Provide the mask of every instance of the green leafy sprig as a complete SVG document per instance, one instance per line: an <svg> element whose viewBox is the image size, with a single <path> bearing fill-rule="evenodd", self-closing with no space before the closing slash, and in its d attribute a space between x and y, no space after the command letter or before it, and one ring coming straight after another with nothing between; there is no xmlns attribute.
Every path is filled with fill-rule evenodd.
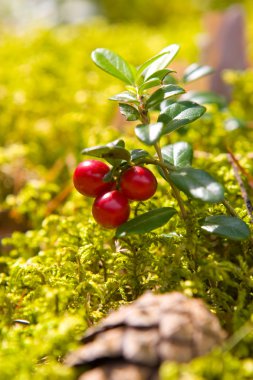
<svg viewBox="0 0 253 380"><path fill-rule="evenodd" d="M196 80L213 72L212 67L193 64L186 68L181 81L176 80L173 75L174 71L167 67L179 52L179 46L175 44L168 46L138 67L133 66L116 53L104 48L95 49L91 55L93 61L101 69L112 76L122 81L126 86L126 90L109 98L118 102L120 111L127 121L137 121L134 131L137 139L145 145L154 147L155 153L152 158L146 150L136 149L130 152L126 149L124 140L120 139L103 146L84 149L83 154L105 159L112 165L112 169L106 176L105 181L109 181L113 178L117 178L124 169L132 165L139 165L152 164L156 166L160 174L169 185L171 193L176 199L180 210L180 214L188 228L191 218L181 195L181 191L188 197L204 202L215 203L223 203L229 214L210 216L200 222L200 228L204 231L231 239L242 240L249 238L250 231L247 225L237 217L235 212L225 199L223 186L212 177L209 173L191 166L193 153L191 145L185 142L178 142L174 144L161 147L161 139L165 136L190 124L201 117L206 111L204 105L192 100L190 96L185 96L185 90L182 85ZM138 216L117 228L116 236L120 237L135 233L139 234L149 232L167 223L177 210L170 207L157 208ZM192 92L192 98L220 105L222 103L220 97L208 92L200 93Z"/></svg>

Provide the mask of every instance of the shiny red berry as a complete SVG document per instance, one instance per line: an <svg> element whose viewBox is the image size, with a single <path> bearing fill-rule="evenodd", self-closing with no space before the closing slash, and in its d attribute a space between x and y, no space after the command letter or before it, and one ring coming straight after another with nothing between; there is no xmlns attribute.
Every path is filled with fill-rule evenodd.
<svg viewBox="0 0 253 380"><path fill-rule="evenodd" d="M106 228L115 228L126 222L128 220L130 212L130 208L128 200L121 192L117 190L112 191L108 192L101 195L96 198L93 204L92 211L93 216L97 223Z"/></svg>
<svg viewBox="0 0 253 380"><path fill-rule="evenodd" d="M152 172L148 169L140 166L133 166L128 169L121 175L120 182L120 188L122 192L128 199L133 200L143 201L148 199L152 197L155 193L157 188L157 181L155 177Z"/></svg>
<svg viewBox="0 0 253 380"><path fill-rule="evenodd" d="M86 196L92 197L96 197L99 195L109 191L113 188L115 182L104 182L103 180L104 176L108 173L110 169L108 165L103 162L96 160L87 160L80 163L75 170L73 176L73 182L75 187L77 191Z"/></svg>

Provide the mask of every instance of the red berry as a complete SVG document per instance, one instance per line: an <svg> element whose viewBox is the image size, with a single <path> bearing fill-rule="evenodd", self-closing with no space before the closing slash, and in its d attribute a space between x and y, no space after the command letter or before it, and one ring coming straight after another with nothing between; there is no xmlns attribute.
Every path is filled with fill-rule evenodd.
<svg viewBox="0 0 253 380"><path fill-rule="evenodd" d="M106 228L115 228L119 226L128 220L130 212L130 207L127 199L121 192L117 190L112 191L108 192L101 195L96 198L93 204L92 211L93 216L97 223Z"/></svg>
<svg viewBox="0 0 253 380"><path fill-rule="evenodd" d="M75 187L77 191L84 195L91 197L95 197L103 193L107 192L111 190L115 182L103 182L104 175L108 173L110 169L109 166L102 162L97 160L87 160L80 163L75 170L73 176L73 182Z"/></svg>
<svg viewBox="0 0 253 380"><path fill-rule="evenodd" d="M122 175L120 179L120 188L122 192L128 199L133 200L143 201L148 199L153 196L156 191L157 187L157 181L155 177L152 172L148 169L140 166L133 166L126 170Z"/></svg>

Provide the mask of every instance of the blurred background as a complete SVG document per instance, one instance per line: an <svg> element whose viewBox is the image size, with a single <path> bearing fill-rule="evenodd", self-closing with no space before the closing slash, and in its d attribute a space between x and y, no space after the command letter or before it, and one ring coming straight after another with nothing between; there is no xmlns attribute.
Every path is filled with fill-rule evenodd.
<svg viewBox="0 0 253 380"><path fill-rule="evenodd" d="M185 18L193 17L200 17L207 12L214 11L223 11L235 3L243 6L248 13L252 7L250 0L205 0L201 1L197 0L183 0L179 3L161 0L132 0L128 1L122 0L115 1L111 0L1 0L0 10L1 22L4 25L13 27L19 30L30 26L56 26L63 23L80 23L89 21L95 17L104 17L110 22L116 23L134 21L157 26L168 22L172 19L177 18L181 15Z"/></svg>
<svg viewBox="0 0 253 380"><path fill-rule="evenodd" d="M222 151L225 137L231 140L234 150L251 149L247 131L251 130L253 111L253 74L251 69L253 57L253 0L232 1L228 0L184 0L178 1L155 0L0 0L0 214L0 236L6 236L17 229L37 228L46 216L53 212L73 215L73 210L84 204L82 198L72 192L71 176L76 164L82 159L81 150L86 147L105 143L119 137L119 133L124 133L130 147L134 138L132 132L118 112L117 104L107 101L109 97L122 90L121 84L96 68L90 58L91 51L98 47L105 47L115 51L137 66L169 44L177 43L182 47L172 66L179 76L186 66L194 62L212 65L216 74L194 83L194 89L201 91L213 91L223 97L227 105L226 112L220 112L220 105L213 106L215 112L201 121L201 127L186 133L184 139L193 142L198 150ZM229 114L232 121L224 126ZM246 132L240 128L247 126Z"/></svg>

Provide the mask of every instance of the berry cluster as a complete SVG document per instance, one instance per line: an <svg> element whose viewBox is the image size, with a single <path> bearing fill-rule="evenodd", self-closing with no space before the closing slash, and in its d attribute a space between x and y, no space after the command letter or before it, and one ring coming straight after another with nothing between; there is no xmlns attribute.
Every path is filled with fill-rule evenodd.
<svg viewBox="0 0 253 380"><path fill-rule="evenodd" d="M133 166L128 168L121 174L119 178L109 182L104 182L104 177L110 170L109 166L103 162L96 160L87 160L80 163L75 170L73 176L73 183L78 192L86 196L95 198L92 208L92 214L97 223L106 228L115 228L126 222L129 218L130 210L129 200L143 201L148 199L153 196L157 188L157 180L151 171L145 167L137 166Z"/></svg>

